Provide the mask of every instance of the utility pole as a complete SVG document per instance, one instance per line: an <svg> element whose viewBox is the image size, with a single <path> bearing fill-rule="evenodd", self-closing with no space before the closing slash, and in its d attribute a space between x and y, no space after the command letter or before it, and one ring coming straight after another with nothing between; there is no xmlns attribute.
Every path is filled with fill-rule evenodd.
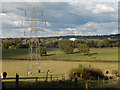
<svg viewBox="0 0 120 90"><path fill-rule="evenodd" d="M40 50L40 44L41 44L39 39L38 34L39 31L43 31L44 30L38 30L38 22L43 22L45 25L46 27L46 21L43 19L38 19L37 16L37 12L35 7L33 7L32 10L32 14L30 19L26 19L22 20L22 24L25 20L27 22L31 22L30 36L29 45L29 50L30 58L27 68L27 75L30 76L35 75L42 72L41 68L40 59L41 61ZM41 17L43 17L43 12L41 9ZM27 16L27 12L25 9L25 16ZM25 36L25 32L24 30L24 34Z"/></svg>

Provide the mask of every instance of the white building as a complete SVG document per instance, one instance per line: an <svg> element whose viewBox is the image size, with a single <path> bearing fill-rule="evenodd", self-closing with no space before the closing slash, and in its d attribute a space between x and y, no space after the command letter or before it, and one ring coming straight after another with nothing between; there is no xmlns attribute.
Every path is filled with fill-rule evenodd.
<svg viewBox="0 0 120 90"><path fill-rule="evenodd" d="M74 41L78 38L71 38L68 40L73 41Z"/></svg>

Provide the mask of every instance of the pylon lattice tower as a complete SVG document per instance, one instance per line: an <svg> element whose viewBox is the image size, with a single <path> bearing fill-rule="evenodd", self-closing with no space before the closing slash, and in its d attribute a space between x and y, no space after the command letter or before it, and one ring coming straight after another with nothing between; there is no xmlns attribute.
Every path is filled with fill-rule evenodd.
<svg viewBox="0 0 120 90"><path fill-rule="evenodd" d="M25 19L21 22L23 23L23 21L27 21L31 22L30 36L29 45L29 50L30 58L29 62L27 66L27 74L28 76L32 76L33 74L33 76L39 74L37 73L42 73L41 63L40 62L41 58L40 51L40 44L41 44L38 36L38 32L43 30L37 30L38 26L37 27L37 22L44 22L46 27L46 21L42 19L38 19L37 16L36 12L37 14L37 12L34 6L32 10L32 15L31 19ZM41 10L41 15L43 18L43 13ZM26 13L26 9L25 12L25 17L27 14ZM24 33L25 35L25 32Z"/></svg>

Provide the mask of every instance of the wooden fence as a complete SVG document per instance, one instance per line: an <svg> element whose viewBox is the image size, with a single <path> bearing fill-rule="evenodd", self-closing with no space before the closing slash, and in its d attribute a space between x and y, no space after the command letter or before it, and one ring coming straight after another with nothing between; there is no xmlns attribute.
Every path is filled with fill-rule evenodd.
<svg viewBox="0 0 120 90"><path fill-rule="evenodd" d="M55 82L57 80L63 80L61 81L65 80L65 74L56 74L46 75L39 77L18 77L20 76L16 74L16 77L14 77L2 78L2 81L7 80L16 80L14 81L19 82L19 80L23 80L21 79L26 80L26 79L31 80L32 79L36 81L36 82L40 79L45 79L43 80L47 82L49 78L49 81L53 81L54 78Z"/></svg>
<svg viewBox="0 0 120 90"><path fill-rule="evenodd" d="M65 81L65 74L54 74L52 75L48 75L40 77L19 77L19 75L16 75L16 77L4 78L2 78L2 81L7 80L15 80L16 88L18 85L20 80L26 80L26 79L30 80L31 79L36 81L34 82L38 82L39 79L45 79L43 80L47 82L50 81L56 81L60 80ZM85 82L85 86L86 90L88 88L97 88L111 84L117 83L119 81L117 79L113 79L103 80L105 79L101 80L100 79L96 80L79 80L76 78L74 79L75 85L75 87L79 87L79 82L83 82L81 81Z"/></svg>

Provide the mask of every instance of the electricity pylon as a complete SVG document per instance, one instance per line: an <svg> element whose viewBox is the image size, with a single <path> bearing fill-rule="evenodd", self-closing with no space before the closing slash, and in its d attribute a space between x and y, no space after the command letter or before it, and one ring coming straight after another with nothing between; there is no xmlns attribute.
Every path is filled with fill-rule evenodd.
<svg viewBox="0 0 120 90"><path fill-rule="evenodd" d="M27 67L27 75L29 76L33 76L39 74L37 73L42 73L42 70L40 62L41 58L40 53L40 44L41 44L38 36L38 32L43 30L38 30L38 26L37 23L40 22L44 22L46 27L46 21L42 19L38 19L37 16L37 12L34 6L32 10L32 15L30 19L26 19L22 20L22 23L25 21L31 22L30 36L29 47L30 60ZM43 12L41 9L41 17L43 17ZM25 9L25 16L27 16L27 12ZM25 36L25 32L24 30L24 34Z"/></svg>

